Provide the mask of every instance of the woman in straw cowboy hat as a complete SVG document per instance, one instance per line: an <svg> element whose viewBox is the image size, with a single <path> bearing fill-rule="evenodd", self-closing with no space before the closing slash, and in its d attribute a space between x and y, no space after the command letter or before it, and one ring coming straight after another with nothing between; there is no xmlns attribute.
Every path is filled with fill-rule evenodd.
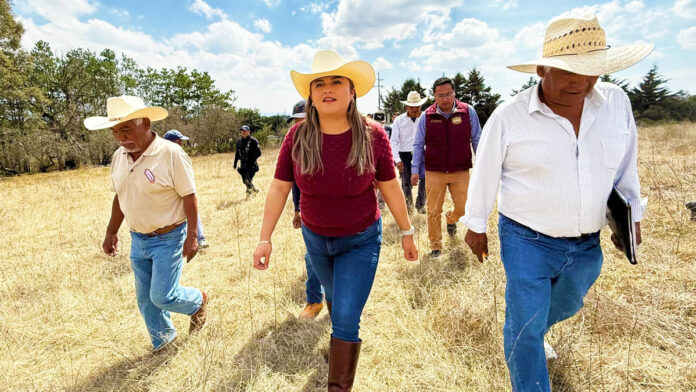
<svg viewBox="0 0 696 392"><path fill-rule="evenodd" d="M382 241L382 225L376 197L375 186L381 191L401 231L404 256L407 260L417 260L418 256L403 194L396 180L388 138L379 124L369 122L357 111L356 98L364 95L374 86L375 74L371 65L363 61L346 62L334 51L319 51L314 58L311 72L307 74L291 71L292 82L302 97L307 99L307 114L304 122L291 128L283 143L279 155L274 179L268 193L259 243L254 254L254 267L261 270L268 268L271 252L271 236L294 181L301 189L302 231L310 261L325 290L327 305L333 326L330 346L328 391L351 391L356 369L361 341L358 334L360 316L369 295L376 271Z"/></svg>
<svg viewBox="0 0 696 392"><path fill-rule="evenodd" d="M604 31L595 17L558 19L547 27L542 58L509 67L514 70L539 74L540 83L522 92L496 109L486 124L478 149L477 162L472 175L463 222L470 228L464 239L481 262L487 253L486 223L500 185L498 205L501 258L506 274L506 315L503 329L505 355L513 391L550 391L546 360L557 356L552 347L544 341L544 335L553 325L574 315L582 308L585 295L600 274L603 258L598 232L606 223L606 203L614 187L630 201L639 244L642 213L637 165L637 133L629 99L620 87L607 83L597 83L598 76L632 66L650 53L652 44L636 44L615 48L606 46Z"/></svg>

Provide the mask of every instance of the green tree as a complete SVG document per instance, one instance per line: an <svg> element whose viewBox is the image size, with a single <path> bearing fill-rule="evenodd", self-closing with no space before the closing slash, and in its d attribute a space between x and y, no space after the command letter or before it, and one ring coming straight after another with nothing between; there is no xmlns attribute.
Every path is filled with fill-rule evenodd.
<svg viewBox="0 0 696 392"><path fill-rule="evenodd" d="M498 105L500 99L500 95L491 92L491 87L486 85L483 75L474 67L469 73L467 79L459 86L459 89L455 88L455 93L458 100L471 104L475 109L479 119L481 126L483 126ZM455 79L460 75L462 74L456 74ZM457 86L456 80L454 85Z"/></svg>
<svg viewBox="0 0 696 392"><path fill-rule="evenodd" d="M424 103L423 107L426 107L432 104L432 100L428 95L425 88L420 84L420 80L409 78L403 82L403 83L399 89L393 88L384 95L382 99L382 107L389 121L392 113L405 111L404 105L400 102L406 100L407 96L410 91L417 91L422 97L428 97L428 100Z"/></svg>
<svg viewBox="0 0 696 392"><path fill-rule="evenodd" d="M519 93L531 87L536 85L538 83L538 79L533 76L530 76L529 78L518 90L514 89L512 91L511 96L517 95Z"/></svg>
<svg viewBox="0 0 696 392"><path fill-rule="evenodd" d="M644 77L641 83L630 91L629 96L636 120L645 119L656 121L672 119L670 113L668 106L670 99L675 96L670 92L666 86L667 80L658 74L658 69L657 64L653 66Z"/></svg>
<svg viewBox="0 0 696 392"><path fill-rule="evenodd" d="M605 82L611 83L616 85L623 89L627 94L629 93L630 89L629 83L625 79L621 79L615 78L608 74L607 74L600 76L600 81Z"/></svg>

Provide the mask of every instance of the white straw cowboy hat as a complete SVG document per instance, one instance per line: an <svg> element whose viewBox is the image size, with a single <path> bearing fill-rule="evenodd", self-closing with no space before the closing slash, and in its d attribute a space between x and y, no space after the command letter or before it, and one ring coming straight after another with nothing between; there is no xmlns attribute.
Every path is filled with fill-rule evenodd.
<svg viewBox="0 0 696 392"><path fill-rule="evenodd" d="M360 60L348 62L335 52L331 50L324 50L316 53L312 62L311 73L303 74L291 69L291 78L299 94L306 99L309 97L310 89L310 83L315 79L327 76L342 76L350 79L353 83L355 89L356 97L361 97L371 90L375 82L375 73L373 67L368 63Z"/></svg>
<svg viewBox="0 0 696 392"><path fill-rule="evenodd" d="M90 130L96 130L113 127L113 126L133 119L142 118L147 118L151 121L158 121L166 118L168 114L167 110L160 107L146 107L142 98L134 96L128 96L125 95L117 97L111 97L107 99L107 117L95 116L84 119L84 126Z"/></svg>
<svg viewBox="0 0 696 392"><path fill-rule="evenodd" d="M427 97L425 97L421 99L420 94L416 91L410 91L407 96L407 100L405 101L400 101L403 105L410 106L419 107L423 105L427 99Z"/></svg>
<svg viewBox="0 0 696 392"><path fill-rule="evenodd" d="M591 14L582 18L572 18L560 19L550 23L546 30L543 44L542 57L522 64L507 66L513 70L528 73L536 73L536 66L548 66L583 75L595 76L607 74L630 67L644 58L653 50L653 44L638 43L617 47L609 47L606 43L605 32L599 24L596 17Z"/></svg>

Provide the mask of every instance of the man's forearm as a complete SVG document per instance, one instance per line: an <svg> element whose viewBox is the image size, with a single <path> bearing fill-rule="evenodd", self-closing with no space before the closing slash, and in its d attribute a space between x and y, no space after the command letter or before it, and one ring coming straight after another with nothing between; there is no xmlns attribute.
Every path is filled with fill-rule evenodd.
<svg viewBox="0 0 696 392"><path fill-rule="evenodd" d="M187 221L187 236L191 236L196 237L197 235L198 211L197 206L197 199L195 193L193 193L184 197L184 209Z"/></svg>
<svg viewBox="0 0 696 392"><path fill-rule="evenodd" d="M111 216L106 230L108 234L116 234L120 227L124 218L124 215L120 208L120 205L117 194L115 196L112 203L112 207Z"/></svg>

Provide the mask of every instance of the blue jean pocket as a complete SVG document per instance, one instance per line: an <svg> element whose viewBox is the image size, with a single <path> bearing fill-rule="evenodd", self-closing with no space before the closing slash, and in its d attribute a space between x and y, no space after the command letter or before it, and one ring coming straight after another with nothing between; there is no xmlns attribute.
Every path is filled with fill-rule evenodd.
<svg viewBox="0 0 696 392"><path fill-rule="evenodd" d="M535 240L541 238L539 233L516 222L508 218L501 215L499 227L500 231L504 234L513 235L522 238L530 240Z"/></svg>

